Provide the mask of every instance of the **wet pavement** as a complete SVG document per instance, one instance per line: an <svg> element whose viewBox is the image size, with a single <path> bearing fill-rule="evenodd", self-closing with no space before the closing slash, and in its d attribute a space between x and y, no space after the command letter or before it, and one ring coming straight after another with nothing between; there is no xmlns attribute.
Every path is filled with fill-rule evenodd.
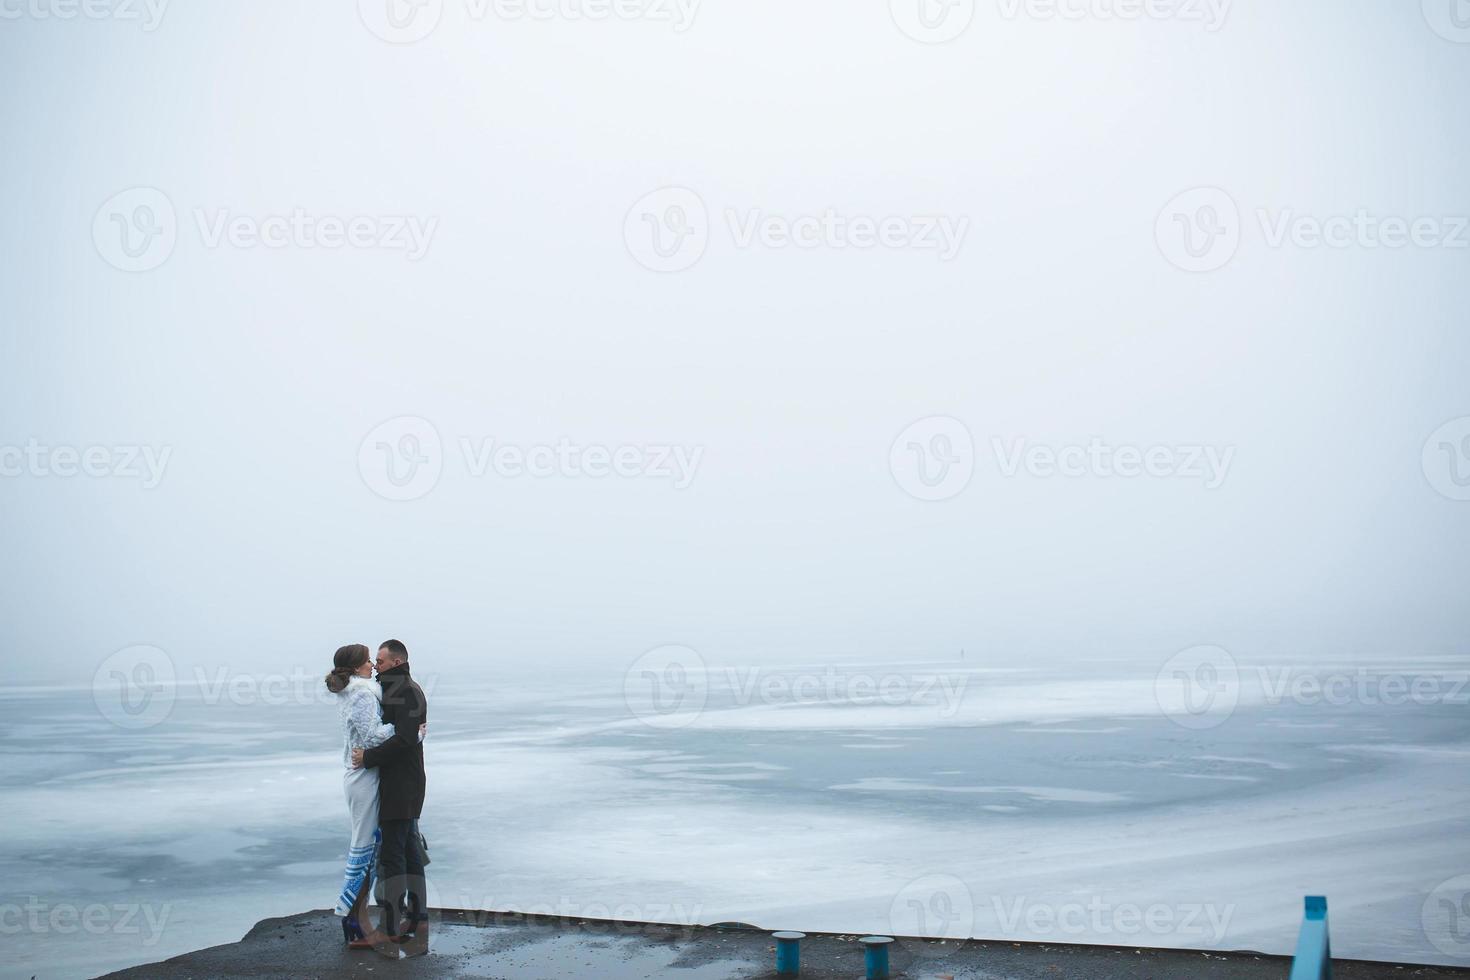
<svg viewBox="0 0 1470 980"><path fill-rule="evenodd" d="M239 943L214 947L107 975L113 978L180 980L187 978L496 978L500 980L557 980L561 978L715 980L774 976L774 943L767 932L738 928L670 926L476 912L435 911L428 957L390 961L370 951L350 951L343 947L338 919L325 910L259 922ZM1287 977L1288 959L1246 952L1222 953L1124 947L900 939L892 948L892 976L927 980L1056 980L1060 978L1232 980ZM810 934L801 944L803 978L862 978L865 953L856 935ZM1333 965L1337 980L1444 980L1470 977L1470 969L1336 960Z"/></svg>

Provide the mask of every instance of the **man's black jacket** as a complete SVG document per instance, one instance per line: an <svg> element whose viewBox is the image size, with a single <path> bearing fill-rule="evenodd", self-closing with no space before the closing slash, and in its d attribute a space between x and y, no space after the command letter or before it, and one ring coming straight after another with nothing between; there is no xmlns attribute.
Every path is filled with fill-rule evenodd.
<svg viewBox="0 0 1470 980"><path fill-rule="evenodd" d="M418 736L420 725L427 722L427 703L421 688L410 677L409 666L407 662L377 674L382 690L382 721L394 724L395 734L387 742L364 751L363 766L380 770L380 821L417 819L421 816L426 784L423 748Z"/></svg>

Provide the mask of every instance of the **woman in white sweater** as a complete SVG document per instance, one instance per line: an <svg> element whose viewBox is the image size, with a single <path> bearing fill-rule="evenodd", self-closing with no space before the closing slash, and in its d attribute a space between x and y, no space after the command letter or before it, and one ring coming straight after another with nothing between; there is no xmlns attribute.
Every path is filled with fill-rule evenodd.
<svg viewBox="0 0 1470 980"><path fill-rule="evenodd" d="M380 938L367 922L366 909L375 879L380 838L378 772L377 768L352 768L351 750L374 747L394 736L394 725L381 722L381 688L373 678L369 647L355 643L336 650L333 670L326 676L326 687L338 696L338 714L343 737L344 788L351 821L351 838L343 886L335 904L335 913L342 917L343 936L353 948L371 948Z"/></svg>

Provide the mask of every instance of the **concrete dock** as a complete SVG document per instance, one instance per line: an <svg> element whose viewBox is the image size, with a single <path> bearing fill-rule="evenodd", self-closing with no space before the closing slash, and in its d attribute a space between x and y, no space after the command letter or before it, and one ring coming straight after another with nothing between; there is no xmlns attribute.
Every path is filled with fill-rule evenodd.
<svg viewBox="0 0 1470 980"><path fill-rule="evenodd" d="M434 911L430 956L392 962L370 951L350 951L343 945L338 920L327 910L261 921L241 941L106 975L137 980L240 978L482 978L501 980L560 980L564 978L714 980L774 977L774 942L769 933L741 927L672 926L486 912ZM1198 952L1131 947L900 939L892 949L892 976L921 980L1229 980L1285 980L1289 967L1288 958L1247 952ZM857 935L811 934L801 942L801 977L850 980L864 976L864 954ZM1336 980L1445 980L1470 978L1470 969L1335 960Z"/></svg>

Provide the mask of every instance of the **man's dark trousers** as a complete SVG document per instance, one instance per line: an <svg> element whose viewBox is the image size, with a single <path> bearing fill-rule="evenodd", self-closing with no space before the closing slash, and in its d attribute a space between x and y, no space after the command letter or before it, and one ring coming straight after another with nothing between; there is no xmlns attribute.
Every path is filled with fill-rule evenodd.
<svg viewBox="0 0 1470 980"><path fill-rule="evenodd" d="M384 920L380 927L392 936L411 929L411 924L428 920L423 857L418 840L417 821L408 819L380 820L382 837L379 864Z"/></svg>

